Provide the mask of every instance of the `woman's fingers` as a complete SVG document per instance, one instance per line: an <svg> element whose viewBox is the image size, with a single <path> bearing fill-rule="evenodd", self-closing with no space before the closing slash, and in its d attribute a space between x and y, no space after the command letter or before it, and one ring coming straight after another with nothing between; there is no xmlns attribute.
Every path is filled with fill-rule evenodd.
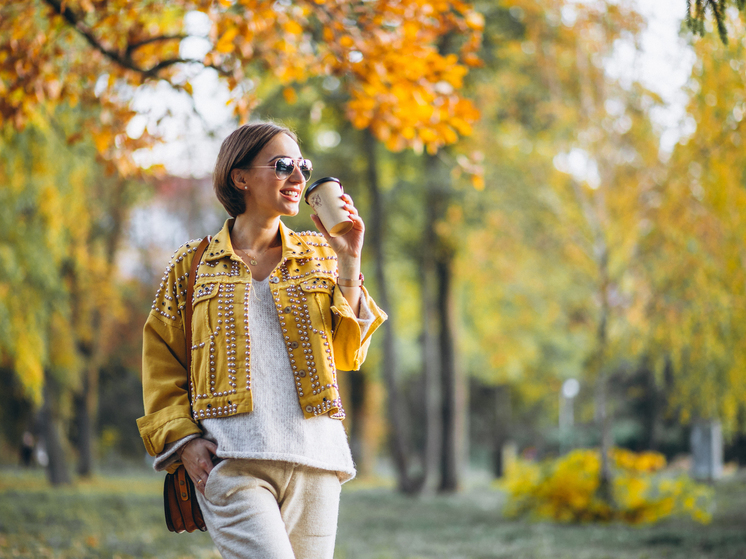
<svg viewBox="0 0 746 559"><path fill-rule="evenodd" d="M344 207L347 211L354 215L358 215L358 211L354 204L352 197L347 194L343 194L342 199L345 204Z"/></svg>
<svg viewBox="0 0 746 559"><path fill-rule="evenodd" d="M318 229L327 240L328 241L330 240L330 236L327 230L324 226L317 214L311 214L311 218L314 223Z"/></svg>
<svg viewBox="0 0 746 559"><path fill-rule="evenodd" d="M202 439L194 439L186 445L181 455L181 459L189 475L198 491L204 495L204 487L208 477L213 467L213 457L217 451L217 447L213 442Z"/></svg>
<svg viewBox="0 0 746 559"><path fill-rule="evenodd" d="M354 205L350 204L345 204L344 207L345 210L352 215L358 215L359 213L357 209Z"/></svg>

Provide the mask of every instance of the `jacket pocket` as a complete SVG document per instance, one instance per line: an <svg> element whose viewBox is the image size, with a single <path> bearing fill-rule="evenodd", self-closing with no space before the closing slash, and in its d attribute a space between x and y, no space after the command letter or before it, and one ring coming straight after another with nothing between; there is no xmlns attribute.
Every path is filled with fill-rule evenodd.
<svg viewBox="0 0 746 559"><path fill-rule="evenodd" d="M220 289L220 284L216 283L201 283L195 288L194 295L192 322L192 334L193 344L207 340L215 329L217 318L217 304L215 299Z"/></svg>
<svg viewBox="0 0 746 559"><path fill-rule="evenodd" d="M300 286L308 302L308 307L311 323L315 325L322 325L327 334L331 334L332 330L332 318L331 313L332 297L335 286L335 282L331 279L327 277L315 277L301 282Z"/></svg>

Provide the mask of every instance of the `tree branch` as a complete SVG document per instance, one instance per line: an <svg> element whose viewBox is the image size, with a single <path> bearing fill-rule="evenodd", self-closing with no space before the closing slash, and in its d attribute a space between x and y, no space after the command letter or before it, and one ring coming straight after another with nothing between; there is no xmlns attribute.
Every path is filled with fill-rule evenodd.
<svg viewBox="0 0 746 559"><path fill-rule="evenodd" d="M179 34L181 35L166 35L151 37L135 43L130 43L127 48L126 52L128 57L132 51L134 51L143 46L156 42L175 40L182 40L188 37L188 35Z"/></svg>
<svg viewBox="0 0 746 559"><path fill-rule="evenodd" d="M207 68L212 68L222 75L229 75L227 70L211 64L206 66L202 61L179 58L166 59L161 61L150 68L144 68L137 65L131 58L131 53L142 46L154 42L181 39L186 35L164 35L150 38L128 46L124 55L103 45L95 36L93 32L69 6L63 6L61 0L44 0L54 11L64 19L97 51L116 64L125 69L141 74L144 79L157 77L159 72L168 67L182 63L198 63Z"/></svg>

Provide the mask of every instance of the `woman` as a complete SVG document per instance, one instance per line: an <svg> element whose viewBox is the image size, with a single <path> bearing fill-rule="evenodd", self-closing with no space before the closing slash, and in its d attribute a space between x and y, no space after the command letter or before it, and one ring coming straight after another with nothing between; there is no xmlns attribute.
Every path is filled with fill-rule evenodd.
<svg viewBox="0 0 746 559"><path fill-rule="evenodd" d="M359 268L365 226L348 194L343 198L354 225L344 236L332 238L316 216L311 216L320 233L290 231L279 218L297 215L303 189L312 172L311 162L303 158L294 133L272 123L256 123L240 127L223 142L213 177L217 197L232 217L211 240L201 260L195 280L192 323L191 374L187 376L185 338L183 321L188 274L197 241L190 241L177 250L167 268L144 330L143 373L145 415L137 424L157 470L174 470L182 462L199 492L198 498L210 535L224 557L333 558L340 485L356 475L343 425L344 411L339 396L336 369L357 370L365 358L371 334L386 318L363 287Z"/></svg>

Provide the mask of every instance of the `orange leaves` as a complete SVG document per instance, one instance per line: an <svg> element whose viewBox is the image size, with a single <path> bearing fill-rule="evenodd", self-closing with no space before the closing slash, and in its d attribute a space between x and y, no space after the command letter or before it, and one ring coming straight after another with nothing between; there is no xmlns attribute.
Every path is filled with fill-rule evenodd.
<svg viewBox="0 0 746 559"><path fill-rule="evenodd" d="M56 7L40 2L16 3L4 8L0 22L0 125L8 121L21 129L39 105L81 104L85 107L103 105L112 113L109 132L95 132L95 144L104 158L124 156L129 142L115 149L105 137L116 138L128 123L131 95L144 81L165 80L190 94L190 87L181 74L180 46L187 33L184 21L189 12L199 10L208 16L212 25L206 38L211 42L202 64L216 68L231 88L235 112L245 119L258 100L245 96L247 76L254 80L268 74L285 86L285 97L290 104L295 100L287 88L312 76L335 76L341 79L349 100L347 115L357 128L368 127L392 149L411 148L433 152L467 134L478 117L477 109L460 94L469 66L479 65L477 55L485 19L461 0L375 0L353 3L340 0L295 0L289 3L272 0L180 0L173 3L77 0L69 0ZM443 41L457 46L453 52L438 52ZM108 83L99 78L108 74Z"/></svg>
<svg viewBox="0 0 746 559"><path fill-rule="evenodd" d="M295 35L301 35L304 31L300 24L292 20L288 20L283 24L283 28L285 32Z"/></svg>
<svg viewBox="0 0 746 559"><path fill-rule="evenodd" d="M475 52L481 41L483 18L465 3L451 0L380 0L361 5L337 2L302 1L286 5L257 0L241 2L243 10L215 10L210 14L218 30L215 52L208 60L223 67L246 66L256 61L286 86L296 82L303 82L309 75L333 75L347 78L342 81L350 96L347 108L348 119L358 128L368 128L393 151L409 148L433 153L442 146L456 142L459 136L469 134L479 114L475 107L459 93L469 66L479 64ZM447 34L463 34L463 45L459 53L440 54L437 45ZM290 104L294 97L286 88L283 93ZM250 51L242 47L251 44Z"/></svg>
<svg viewBox="0 0 746 559"><path fill-rule="evenodd" d="M471 102L459 95L468 68L459 62L459 54L440 54L437 46L442 37L455 28L470 29L464 20L469 17L476 28L480 17L473 12L454 16L454 11L463 8L463 4L455 2L421 2L390 3L383 1L377 3L377 17L371 18L379 27L368 35L368 41L354 41L347 35L338 40L339 46L351 48L354 44L357 51L344 53L349 57L357 52L357 61L345 64L343 57L340 62L344 69L354 77L350 84L352 98L348 104L348 118L357 128L370 128L376 137L391 150L398 151L409 147L419 152L425 149L432 154L445 145L455 143L460 135L468 135L479 114ZM366 30L363 19L362 30Z"/></svg>
<svg viewBox="0 0 746 559"><path fill-rule="evenodd" d="M339 39L339 43L341 47L349 49L354 46L354 40L349 36L344 36ZM333 40L333 33L329 28L325 29L325 38L328 40Z"/></svg>
<svg viewBox="0 0 746 559"><path fill-rule="evenodd" d="M297 101L297 94L295 90L291 87L287 87L283 89L283 96L286 102L291 105L295 104Z"/></svg>
<svg viewBox="0 0 746 559"><path fill-rule="evenodd" d="M215 51L222 53L231 53L235 49L234 40L237 35L238 35L239 31L237 27L231 26L222 34L220 38L217 42L215 46Z"/></svg>

